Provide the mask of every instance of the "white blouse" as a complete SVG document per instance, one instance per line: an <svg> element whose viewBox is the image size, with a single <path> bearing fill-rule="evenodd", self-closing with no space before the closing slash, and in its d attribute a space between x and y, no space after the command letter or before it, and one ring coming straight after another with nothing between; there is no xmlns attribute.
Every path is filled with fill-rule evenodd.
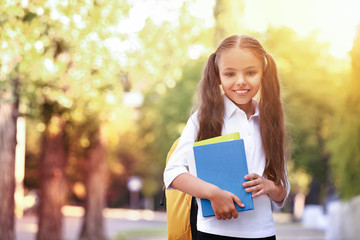
<svg viewBox="0 0 360 240"><path fill-rule="evenodd" d="M250 238L258 238L267 237L275 235L275 225L273 220L272 211L271 200L266 194L253 199L254 205L254 210L240 212L237 219L219 220L215 217L211 217L205 218L202 216L200 199L197 199L198 207L197 227L199 231L212 234L235 237ZM248 120L244 111L235 105L229 98L224 95L225 110L222 134L223 135L235 132L239 132L241 137L244 141L246 155L249 173L256 173L262 177L265 167L265 155L263 150L261 141L258 102L254 99L256 106L256 111ZM176 177L183 173L188 172L197 177L193 149L193 145L197 135L198 129L197 111L189 119L183 131L176 149L171 156L164 172L164 182L168 190L172 188L168 187ZM282 208L290 191L290 185L287 180L286 187L287 193L283 203L273 202Z"/></svg>

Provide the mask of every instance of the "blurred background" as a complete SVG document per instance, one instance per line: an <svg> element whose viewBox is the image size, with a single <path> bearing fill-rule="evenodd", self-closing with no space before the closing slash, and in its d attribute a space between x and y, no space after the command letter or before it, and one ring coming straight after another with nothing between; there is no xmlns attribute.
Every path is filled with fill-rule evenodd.
<svg viewBox="0 0 360 240"><path fill-rule="evenodd" d="M315 1L255 0L251 1L237 0L83 0L46 0L0 0L0 239L15 239L15 221L34 215L36 220L32 228L38 239L62 239L63 217L67 214L79 216L82 220L75 232L80 239L104 239L104 208L108 214L125 214L118 209L141 209L145 219L155 213L164 213L165 208L159 204L163 191L162 175L167 152L175 139L179 137L192 109L193 99L206 60L223 38L235 34L253 35L276 60L281 81L290 143L291 157L287 163L291 192L287 205L282 210L274 208L274 212L286 214L291 221L323 230L327 238L340 239L333 236L355 236L355 223L360 221L360 122L360 27L359 2L355 0L321 0Z"/></svg>

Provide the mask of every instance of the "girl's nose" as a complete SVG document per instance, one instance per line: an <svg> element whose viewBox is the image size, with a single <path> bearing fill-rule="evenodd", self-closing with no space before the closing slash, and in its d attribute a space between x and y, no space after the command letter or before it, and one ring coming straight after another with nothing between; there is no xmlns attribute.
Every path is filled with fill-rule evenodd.
<svg viewBox="0 0 360 240"><path fill-rule="evenodd" d="M244 76L243 75L239 75L239 76L236 83L237 85L242 86L246 84L246 81Z"/></svg>

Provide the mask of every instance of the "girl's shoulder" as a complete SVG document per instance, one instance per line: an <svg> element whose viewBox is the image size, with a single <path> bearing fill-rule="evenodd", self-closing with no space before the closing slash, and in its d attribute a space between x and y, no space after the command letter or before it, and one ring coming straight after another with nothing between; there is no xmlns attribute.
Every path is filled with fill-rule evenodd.
<svg viewBox="0 0 360 240"><path fill-rule="evenodd" d="M197 128L199 124L198 118L199 110L194 110L196 111L192 113L187 122L187 125L191 124L195 126Z"/></svg>
<svg viewBox="0 0 360 240"><path fill-rule="evenodd" d="M197 119L199 111L197 108L196 110L190 113L190 118L196 118Z"/></svg>

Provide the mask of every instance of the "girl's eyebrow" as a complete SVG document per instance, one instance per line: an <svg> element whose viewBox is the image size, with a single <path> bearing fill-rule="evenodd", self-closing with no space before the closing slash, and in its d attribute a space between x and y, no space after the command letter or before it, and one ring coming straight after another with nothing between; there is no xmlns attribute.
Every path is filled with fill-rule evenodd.
<svg viewBox="0 0 360 240"><path fill-rule="evenodd" d="M251 66L247 66L249 67L244 68L244 70L256 69L260 67L253 65Z"/></svg>
<svg viewBox="0 0 360 240"><path fill-rule="evenodd" d="M255 69L259 67L255 65L251 65L246 67L245 66L244 70ZM234 70L238 70L238 68L234 67L227 67L223 70L225 71Z"/></svg>

